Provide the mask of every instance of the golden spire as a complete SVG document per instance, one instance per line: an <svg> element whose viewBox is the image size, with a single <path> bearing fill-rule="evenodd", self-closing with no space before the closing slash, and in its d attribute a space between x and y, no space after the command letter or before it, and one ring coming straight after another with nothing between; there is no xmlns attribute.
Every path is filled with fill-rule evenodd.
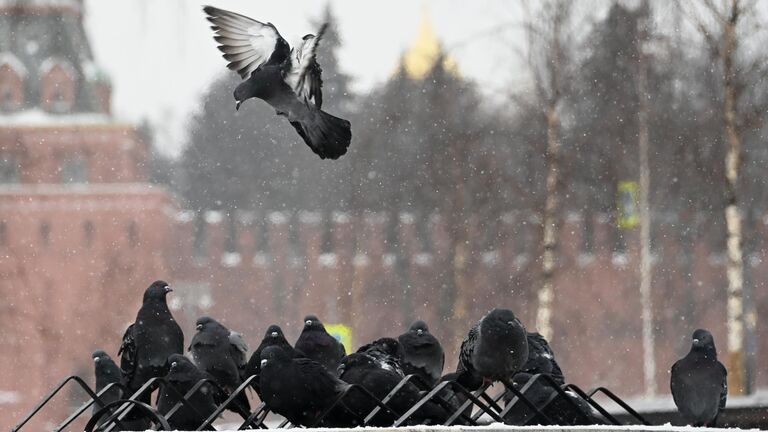
<svg viewBox="0 0 768 432"><path fill-rule="evenodd" d="M454 75L458 75L458 68L456 62L449 56L445 52L436 34L433 29L426 4L424 5L422 13L422 17L417 36L411 47L407 49L402 58L401 63L401 67L411 79L419 80L424 78L433 67L436 61L443 55L443 67L450 73Z"/></svg>

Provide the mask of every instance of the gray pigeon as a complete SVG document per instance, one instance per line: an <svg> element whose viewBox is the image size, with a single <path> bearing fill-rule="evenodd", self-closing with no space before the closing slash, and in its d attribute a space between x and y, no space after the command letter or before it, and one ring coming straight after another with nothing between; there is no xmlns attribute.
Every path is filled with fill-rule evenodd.
<svg viewBox="0 0 768 432"><path fill-rule="evenodd" d="M337 413L333 411L321 422L320 416L331 407L337 397L350 386L318 363L308 358L294 358L292 354L278 346L268 346L261 353L260 372L260 386L263 399L269 409L283 416L295 426L349 427L354 425L348 413Z"/></svg>
<svg viewBox="0 0 768 432"><path fill-rule="evenodd" d="M327 333L324 326L316 316L312 315L307 315L304 320L304 326L302 332L294 345L295 349L301 352L307 357L321 364L330 372L335 373L342 359L346 354L344 347L336 338Z"/></svg>
<svg viewBox="0 0 768 432"><path fill-rule="evenodd" d="M442 375L445 359L444 352L440 343L429 331L427 324L424 321L418 320L411 325L408 331L398 337L401 349L401 365L405 374L408 375L415 374L425 381L429 387L434 387Z"/></svg>
<svg viewBox="0 0 768 432"><path fill-rule="evenodd" d="M469 332L461 346L459 360L456 373L459 377L456 381L473 390L478 388L484 383L499 381L507 385L511 385L514 374L522 369L528 358L529 351L526 330L524 326L511 310L495 308L491 311L478 322Z"/></svg>
<svg viewBox="0 0 768 432"><path fill-rule="evenodd" d="M210 375L200 370L187 358L179 354L175 354L169 357L169 372L165 378L174 388L176 392L164 387L160 389L157 405L158 412L165 415L180 401L177 392L183 396L188 392L202 379L211 379ZM210 383L206 383L188 400L191 406L183 405L169 418L167 418L169 425L178 430L196 430L216 409L214 398L215 390ZM212 427L206 430L214 430Z"/></svg>
<svg viewBox="0 0 768 432"><path fill-rule="evenodd" d="M308 146L321 158L336 159L346 153L351 140L351 129L349 121L331 115L322 110L322 71L316 60L316 49L327 26L323 25L317 35L308 34L304 36L299 46L292 49L272 23L263 23L240 14L205 5L203 9L216 35L214 39L220 44L218 48L228 62L228 68L237 71L244 81L234 90L237 109L244 100L255 97L263 100L275 108L277 114L286 117Z"/></svg>
<svg viewBox="0 0 768 432"><path fill-rule="evenodd" d="M727 370L717 359L717 353L712 335L708 330L698 329L693 333L692 347L688 354L673 365L671 369L671 375L670 386L674 401L681 415L686 422L694 426L702 426L715 427L720 410L725 408L727 396Z"/></svg>
<svg viewBox="0 0 768 432"><path fill-rule="evenodd" d="M102 350L98 350L91 354L94 362L95 382L95 390L97 394L110 384L118 384L122 383L122 372L108 354ZM106 405L119 399L122 397L122 389L118 386L113 386L100 396L100 400ZM95 413L104 407L94 403L93 412ZM106 414L101 419L99 424L108 417Z"/></svg>
<svg viewBox="0 0 768 432"><path fill-rule="evenodd" d="M209 374L227 391L231 393L242 383L246 364L247 346L239 333L231 331L211 317L203 316L196 321L196 333L193 337L189 347L192 360L199 369ZM245 392L241 392L229 407L242 415L248 416L251 408Z"/></svg>

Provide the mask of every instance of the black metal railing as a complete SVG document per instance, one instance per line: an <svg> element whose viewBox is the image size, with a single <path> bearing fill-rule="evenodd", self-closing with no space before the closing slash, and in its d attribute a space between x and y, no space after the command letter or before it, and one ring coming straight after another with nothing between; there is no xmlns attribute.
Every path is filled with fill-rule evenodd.
<svg viewBox="0 0 768 432"><path fill-rule="evenodd" d="M504 385L496 394L488 394L493 387L485 385L473 391L452 380L442 381L430 389L417 375L405 376L384 398L379 399L366 389L357 385L351 385L338 395L331 405L308 426L332 426L329 416L334 413L333 421L344 417L351 426L367 426L380 423L383 417L395 419L390 426L397 427L410 424L426 404L436 404L448 414L442 425L479 425L485 421L511 423L513 417L524 424L564 424L551 413L557 405L557 414L565 410L577 419L594 419L595 424L603 423L621 425L619 420L594 399L595 395L602 394L624 409L635 422L645 425L649 424L644 418L610 390L600 386L587 393L574 384L559 386L549 375L535 375L520 389ZM69 384L76 383L90 396L90 400L77 408L53 430L63 431L95 404L100 408L90 418L85 428L85 432L121 430L129 414L150 420L158 430L170 430L169 424L183 406L203 420L196 430L216 430L213 423L228 407L244 418L238 429L267 429L266 420L270 412L269 407L261 402L252 412L238 405L237 398L245 394L257 377L251 376L231 393L227 392L211 379L202 379L183 395L164 378L158 377L149 380L129 397L108 403L102 400L103 395L118 386L125 397L127 390L118 384L107 386L97 394L78 376L70 376L53 388L11 431L18 432ZM398 412L392 405L407 385L415 385L423 390L422 397L405 412ZM170 392L179 401L163 415L148 403L153 392L162 388L162 391ZM196 406L191 399L200 392L210 392L212 388L218 395L217 400L222 400L212 412ZM550 390L545 400L532 399L530 393L537 383ZM360 407L361 399L371 408L369 412L360 412L349 405L353 399L356 407ZM277 428L289 427L290 423L286 419L278 424Z"/></svg>

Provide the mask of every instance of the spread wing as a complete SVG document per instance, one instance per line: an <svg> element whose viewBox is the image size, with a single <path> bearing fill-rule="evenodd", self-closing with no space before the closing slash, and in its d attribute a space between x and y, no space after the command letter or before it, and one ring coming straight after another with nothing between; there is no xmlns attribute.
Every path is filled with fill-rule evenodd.
<svg viewBox="0 0 768 432"><path fill-rule="evenodd" d="M267 63L281 64L290 54L290 47L271 23L263 23L240 14L206 5L203 9L207 15L207 19L213 24L211 28L216 32L214 38L219 44L218 49L224 53L223 57L229 62L227 67L238 72L243 79L250 77L251 73L261 66Z"/></svg>
<svg viewBox="0 0 768 432"><path fill-rule="evenodd" d="M118 352L121 357L121 362L120 367L127 382L130 382L134 374L136 367L136 346L134 330L134 324L131 324L126 330L123 336L121 345Z"/></svg>
<svg viewBox="0 0 768 432"><path fill-rule="evenodd" d="M285 80L292 88L297 95L302 99L313 102L318 109L322 107L322 80L321 78L322 70L316 59L316 50L322 37L327 29L328 23L322 25L317 35L306 35L303 40L301 45L293 51L291 61L291 69L286 75Z"/></svg>

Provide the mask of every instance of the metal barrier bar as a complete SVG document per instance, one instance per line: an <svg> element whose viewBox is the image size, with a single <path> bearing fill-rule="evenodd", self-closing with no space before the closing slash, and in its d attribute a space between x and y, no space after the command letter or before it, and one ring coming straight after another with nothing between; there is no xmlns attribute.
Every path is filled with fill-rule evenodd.
<svg viewBox="0 0 768 432"><path fill-rule="evenodd" d="M63 387L71 381L76 382L92 399L97 400L103 405L103 403L96 393L78 376L72 375L63 380L43 397L27 416L11 429L11 432L17 432L21 430L23 426L45 406Z"/></svg>
<svg viewBox="0 0 768 432"><path fill-rule="evenodd" d="M80 416L90 407L95 403L96 403L103 408L104 406L100 399L91 398L90 400L85 403L60 424L53 429L54 432L60 432ZM126 391L126 387L119 383L110 383L95 395L100 397L113 388L117 387L120 388L123 395Z"/></svg>
<svg viewBox="0 0 768 432"><path fill-rule="evenodd" d="M598 387L587 393L591 399L596 393L602 393L619 405L628 413L644 425L650 425L650 423L642 416L633 409L625 402L611 391L604 387Z"/></svg>
<svg viewBox="0 0 768 432"><path fill-rule="evenodd" d="M247 379L230 394L224 402L218 405L216 409L196 430L203 430L203 428L209 427L212 423L223 411L229 407L229 406L240 393L245 391L245 389L249 387L251 382L257 378L257 375L252 375ZM213 380L208 379L197 382L197 387L202 386L201 382L204 381L208 381L218 388L219 391L223 394L227 394L227 392ZM238 404L237 405L240 409L249 413L248 415L243 415L239 412L238 412L246 421L250 416L251 412Z"/></svg>
<svg viewBox="0 0 768 432"><path fill-rule="evenodd" d="M255 424L262 429L268 429L264 422L269 412L269 410L264 402L261 402L254 412L238 427L238 430L244 430L248 425Z"/></svg>
<svg viewBox="0 0 768 432"><path fill-rule="evenodd" d="M93 416L91 418L84 428L84 432L93 432L94 427L96 427L99 419L110 412L113 407L124 406L126 403L132 406L137 406L142 410L148 413L152 417L153 417L163 430L172 430L166 419L153 408L145 403L139 401L127 399L122 399L109 403L102 408ZM105 423L99 427L103 427Z"/></svg>
<svg viewBox="0 0 768 432"><path fill-rule="evenodd" d="M596 410L613 424L616 425L623 425L619 421L592 398L587 395L582 389L577 386L573 384L568 384L564 386L565 389L573 391L580 397L596 409Z"/></svg>

